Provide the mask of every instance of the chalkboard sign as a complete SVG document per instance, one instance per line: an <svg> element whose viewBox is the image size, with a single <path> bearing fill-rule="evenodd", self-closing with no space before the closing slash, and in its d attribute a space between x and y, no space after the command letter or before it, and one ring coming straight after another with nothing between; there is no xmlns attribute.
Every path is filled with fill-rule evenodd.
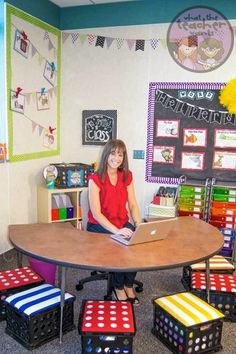
<svg viewBox="0 0 236 354"><path fill-rule="evenodd" d="M83 145L105 145L107 141L113 138L116 138L117 128L117 110L84 110L82 113L83 124L82 131L82 141Z"/></svg>
<svg viewBox="0 0 236 354"><path fill-rule="evenodd" d="M146 173L146 179L148 182L171 183L178 183L180 176L185 175L189 178L202 180L213 177L218 181L235 181L236 173L236 119L235 114L229 114L219 102L219 95L221 88L226 85L222 83L150 83L149 92L148 131Z"/></svg>

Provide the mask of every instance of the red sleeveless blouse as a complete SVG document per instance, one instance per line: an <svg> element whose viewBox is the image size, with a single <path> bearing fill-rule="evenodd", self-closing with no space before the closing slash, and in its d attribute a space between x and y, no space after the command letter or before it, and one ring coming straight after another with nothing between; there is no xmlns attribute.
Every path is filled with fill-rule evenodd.
<svg viewBox="0 0 236 354"><path fill-rule="evenodd" d="M115 186L111 184L108 174L106 174L103 184L97 174L89 176L89 179L93 180L100 189L100 194L99 192L100 199L101 211L104 216L114 225L118 228L122 228L129 220L128 213L126 206L128 200L128 196L127 187L131 183L133 179L131 170L128 173L128 177L124 183L123 179L124 172L118 170L117 183ZM98 224L97 220L95 220L90 209L88 212L88 222L94 224Z"/></svg>

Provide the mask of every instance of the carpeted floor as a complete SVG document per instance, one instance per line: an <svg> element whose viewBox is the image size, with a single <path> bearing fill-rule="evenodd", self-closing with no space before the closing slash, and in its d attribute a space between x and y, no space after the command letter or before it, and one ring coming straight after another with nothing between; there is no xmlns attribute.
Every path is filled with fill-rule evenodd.
<svg viewBox="0 0 236 354"><path fill-rule="evenodd" d="M138 273L137 279L143 281L144 285L144 289L143 293L139 294L141 305L135 308L136 323L137 329L133 344L133 354L166 354L171 353L151 332L153 321L153 310L152 299L172 293L183 291L184 289L181 283L182 268L170 270ZM78 333L77 326L81 300L86 299L103 299L104 294L106 287L106 281L98 281L86 284L83 290L79 293L74 289L78 279L86 276L90 272L73 269L68 269L66 279L66 290L76 296L75 308L74 309L76 329L64 335L62 344L60 344L58 338L32 351L32 353L40 353L44 354L55 353L81 354L81 348L80 337ZM4 354L17 353L17 354L30 353L24 347L5 333L5 321L1 321L0 326L1 346L0 353ZM226 354L236 354L236 323L225 322L223 325L223 335L222 340L223 350L219 353ZM17 261L16 252L12 250L0 256L0 269L5 270L17 267ZM24 265L27 265L27 260L24 256Z"/></svg>

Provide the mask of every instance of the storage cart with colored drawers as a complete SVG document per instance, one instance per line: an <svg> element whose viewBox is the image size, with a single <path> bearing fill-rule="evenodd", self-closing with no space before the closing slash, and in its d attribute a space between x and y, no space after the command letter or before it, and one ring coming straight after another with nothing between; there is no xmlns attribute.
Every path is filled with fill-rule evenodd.
<svg viewBox="0 0 236 354"><path fill-rule="evenodd" d="M220 253L222 255L231 259L235 259L235 238L236 216L236 186L225 184L217 185L213 179L211 191L211 200L209 208L209 216L208 220L210 224L218 228L224 236L224 245Z"/></svg>

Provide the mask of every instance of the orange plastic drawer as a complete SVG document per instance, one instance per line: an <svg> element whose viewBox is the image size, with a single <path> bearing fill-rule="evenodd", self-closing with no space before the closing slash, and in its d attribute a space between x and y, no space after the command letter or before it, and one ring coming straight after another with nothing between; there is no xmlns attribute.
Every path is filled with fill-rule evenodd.
<svg viewBox="0 0 236 354"><path fill-rule="evenodd" d="M219 208L232 209L236 209L236 203L232 202L225 202L213 201L212 203L212 207Z"/></svg>
<svg viewBox="0 0 236 354"><path fill-rule="evenodd" d="M222 208L224 209L218 208L212 208L211 211L211 215L218 216L234 216L235 218L236 214L236 209L226 209Z"/></svg>
<svg viewBox="0 0 236 354"><path fill-rule="evenodd" d="M216 221L224 222L235 223L236 221L236 217L232 216L219 216L211 215L211 220Z"/></svg>

